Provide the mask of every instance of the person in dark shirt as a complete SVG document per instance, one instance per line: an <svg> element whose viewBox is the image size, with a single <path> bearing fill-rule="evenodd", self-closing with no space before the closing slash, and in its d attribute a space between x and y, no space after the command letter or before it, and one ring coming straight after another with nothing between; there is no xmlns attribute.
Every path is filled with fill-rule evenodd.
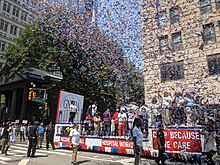
<svg viewBox="0 0 220 165"><path fill-rule="evenodd" d="M36 147L37 143L38 131L38 127L39 123L40 122L36 121L34 122L34 126L32 126L29 128L28 137L29 142L27 154L27 157L35 157Z"/></svg>
<svg viewBox="0 0 220 165"><path fill-rule="evenodd" d="M49 125L49 126L46 127L46 148L48 151L49 147L49 142L51 145L53 150L55 150L54 143L53 144L54 132L54 128L51 122Z"/></svg>
<svg viewBox="0 0 220 165"><path fill-rule="evenodd" d="M165 165L165 160L166 160L164 155L165 151L165 139L163 129L163 125L160 124L158 127L157 136L157 142L159 153L158 158L154 161L159 165L160 163L161 160L162 165Z"/></svg>
<svg viewBox="0 0 220 165"><path fill-rule="evenodd" d="M9 135L10 131L11 131L8 124L4 123L3 128L1 133L2 143L1 154L3 155L4 153L6 157L7 153L7 152L10 146Z"/></svg>

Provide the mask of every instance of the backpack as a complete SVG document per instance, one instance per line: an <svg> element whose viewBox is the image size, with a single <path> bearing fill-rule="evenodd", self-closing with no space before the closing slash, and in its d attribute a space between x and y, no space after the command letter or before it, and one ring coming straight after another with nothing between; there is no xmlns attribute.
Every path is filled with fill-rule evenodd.
<svg viewBox="0 0 220 165"><path fill-rule="evenodd" d="M41 126L39 126L38 129L38 134L40 135L44 135L44 128Z"/></svg>

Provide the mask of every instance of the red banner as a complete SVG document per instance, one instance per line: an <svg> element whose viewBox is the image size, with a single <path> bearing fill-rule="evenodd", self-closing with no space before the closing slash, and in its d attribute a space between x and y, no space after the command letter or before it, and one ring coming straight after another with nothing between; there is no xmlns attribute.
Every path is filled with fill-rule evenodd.
<svg viewBox="0 0 220 165"><path fill-rule="evenodd" d="M133 143L132 141L124 140L102 140L102 146L106 147L119 148L133 149Z"/></svg>
<svg viewBox="0 0 220 165"><path fill-rule="evenodd" d="M70 143L69 138L69 136L61 136L60 138L60 142L64 142L68 144ZM83 146L85 143L85 138L80 138L80 142Z"/></svg>
<svg viewBox="0 0 220 165"><path fill-rule="evenodd" d="M167 151L180 151L184 150L187 152L200 152L202 151L201 138L200 134L200 130L164 130L165 140L165 147ZM157 130L152 130L153 142L153 149L158 149L157 142Z"/></svg>

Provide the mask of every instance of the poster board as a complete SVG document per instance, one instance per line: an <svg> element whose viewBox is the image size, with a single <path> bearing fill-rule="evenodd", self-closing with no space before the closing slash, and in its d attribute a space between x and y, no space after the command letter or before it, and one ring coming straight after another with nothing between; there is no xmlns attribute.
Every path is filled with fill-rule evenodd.
<svg viewBox="0 0 220 165"><path fill-rule="evenodd" d="M56 119L56 123L67 123L69 122L70 112L70 107L71 101L74 101L76 106L77 106L77 111L75 117L73 121L75 123L80 123L81 121L81 117L83 110L83 108L84 96L83 96L69 92L68 92L61 90L60 89L58 100L57 110Z"/></svg>

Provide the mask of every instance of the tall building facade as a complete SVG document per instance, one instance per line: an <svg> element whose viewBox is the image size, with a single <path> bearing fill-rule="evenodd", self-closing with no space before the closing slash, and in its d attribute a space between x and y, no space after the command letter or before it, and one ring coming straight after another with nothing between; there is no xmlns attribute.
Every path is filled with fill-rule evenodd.
<svg viewBox="0 0 220 165"><path fill-rule="evenodd" d="M220 51L219 47L220 43L220 0L144 0L142 3L142 24L143 36L142 40L143 48L145 87L145 102L147 103L151 102L152 97L165 90L170 92L186 90L187 91L192 91L208 100L208 104L220 104Z"/></svg>
<svg viewBox="0 0 220 165"><path fill-rule="evenodd" d="M30 5L30 0L0 0L0 66L3 62L4 64L5 59L2 54L2 53L6 48L7 46L11 44L15 44L16 37L20 36L19 35L19 34L26 24L30 23L33 19L33 15L29 12L28 7L29 3Z"/></svg>

